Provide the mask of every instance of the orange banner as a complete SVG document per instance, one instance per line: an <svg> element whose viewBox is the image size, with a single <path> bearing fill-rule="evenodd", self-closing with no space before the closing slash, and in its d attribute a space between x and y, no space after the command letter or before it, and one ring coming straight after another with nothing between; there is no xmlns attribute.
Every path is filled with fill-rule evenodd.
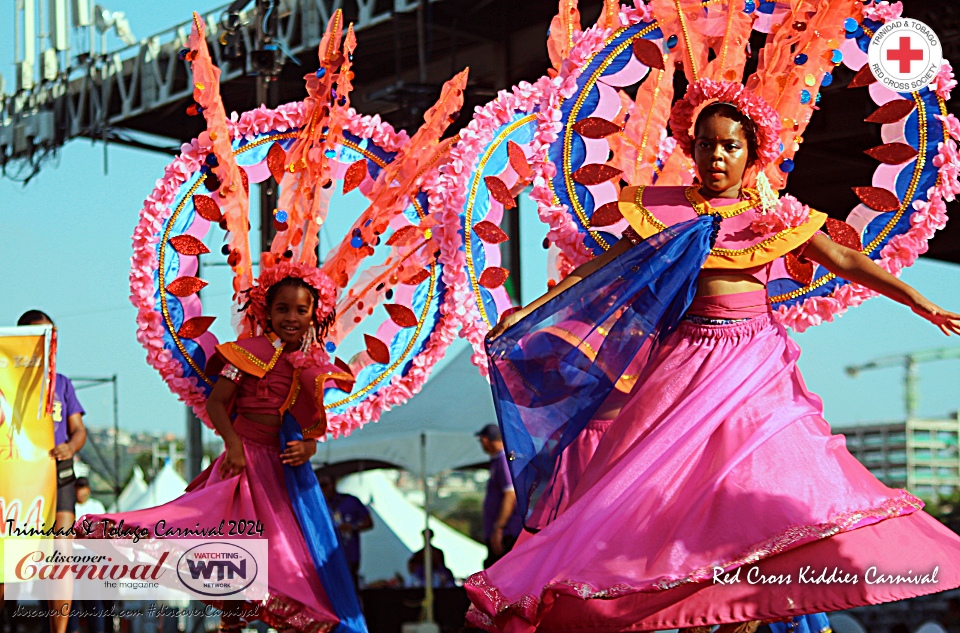
<svg viewBox="0 0 960 633"><path fill-rule="evenodd" d="M0 534L4 539L27 530L36 533L50 532L54 526L56 485L56 463L49 453L54 444L53 423L48 405L53 387L53 329L47 325L0 329ZM4 582L2 552L0 547L0 582Z"/></svg>

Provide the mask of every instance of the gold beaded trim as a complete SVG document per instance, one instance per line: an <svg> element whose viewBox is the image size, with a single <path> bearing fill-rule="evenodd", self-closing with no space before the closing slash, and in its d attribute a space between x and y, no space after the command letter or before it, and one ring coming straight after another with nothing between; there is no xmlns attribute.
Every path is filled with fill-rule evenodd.
<svg viewBox="0 0 960 633"><path fill-rule="evenodd" d="M675 3L682 32L684 39L687 56L690 63L693 78L695 82L699 80L698 70L696 64L691 48L691 42L685 17L680 4L680 0L675 0Z"/></svg>
<svg viewBox="0 0 960 633"><path fill-rule="evenodd" d="M204 370L197 365L187 351L173 325L167 303L167 297L164 268L166 246L169 240L173 225L187 203L206 178L206 174L201 173L198 179L177 206L169 219L162 239L159 245L158 262L158 282L162 314L168 330L176 346L188 364L204 382L210 386L214 384L205 374ZM297 138L297 132L289 132L269 136L243 146L234 152L235 156L243 153L262 144L282 139Z"/></svg>
<svg viewBox="0 0 960 633"><path fill-rule="evenodd" d="M789 234L792 229L786 229L762 241L748 247L741 249L711 248L711 255L730 257L745 255L766 248L775 241ZM638 186L634 199L635 206L642 214L644 218L660 232L668 227L654 216L642 203L642 194L646 186ZM701 215L708 213L718 213L715 211L705 211L701 213L694 205L694 211ZM727 218L739 214L751 206L731 214ZM688 201L692 202L688 194ZM750 204L755 205L751 199Z"/></svg>
<svg viewBox="0 0 960 633"><path fill-rule="evenodd" d="M865 255L875 249L889 234L910 205L917 188L925 161L927 138L926 122L927 118L925 104L916 91L912 93L918 112L919 146L914 169L909 186L900 207L877 237L860 251ZM790 292L771 297L769 302L776 303L793 299L822 286L836 278L833 273L828 273L807 286ZM944 100L938 96L938 102L941 112L945 115L946 109Z"/></svg>
<svg viewBox="0 0 960 633"><path fill-rule="evenodd" d="M576 194L571 176L572 167L571 163L572 141L573 128L568 125L564 130L563 153L563 167L565 188L576 215L581 225L586 228L595 241L605 250L609 249L611 245L596 231L590 229L590 224L585 212ZM591 87L595 84L599 77L618 55L631 46L634 40L652 32L659 27L659 23L654 21L611 52L591 75L580 94L567 120L573 120L582 107ZM618 30L605 42L605 46L615 40L627 27ZM584 61L583 66L589 65L597 53L593 54ZM559 206L560 202L554 190L554 204ZM547 185L553 190L552 178ZM560 104L564 103L561 98Z"/></svg>
<svg viewBox="0 0 960 633"><path fill-rule="evenodd" d="M466 205L464 227L465 225L465 255L468 273L475 296L478 309L485 323L490 327L494 325L489 319L485 311L472 258L472 215L480 184L480 177L487 163L497 148L517 129L536 120L536 114L530 114L510 124L503 132L493 139L476 167Z"/></svg>
<svg viewBox="0 0 960 633"><path fill-rule="evenodd" d="M705 215L709 214L718 215L725 219L737 216L746 211L755 208L760 205L760 201L758 193L752 189L744 189L743 191L749 199L736 204L717 208L713 208L706 200L699 196L696 185L685 188L685 196L695 212L699 215Z"/></svg>
<svg viewBox="0 0 960 633"><path fill-rule="evenodd" d="M388 369L366 386L342 399L324 406L328 410L350 402L361 396L378 384L389 374L397 368L411 351L414 345L417 341L430 307L431 302L435 292L437 279L436 263L431 263L430 268L430 285L428 289L428 295L431 299L425 302L423 311L420 316L413 336L405 349L398 359L392 363Z"/></svg>

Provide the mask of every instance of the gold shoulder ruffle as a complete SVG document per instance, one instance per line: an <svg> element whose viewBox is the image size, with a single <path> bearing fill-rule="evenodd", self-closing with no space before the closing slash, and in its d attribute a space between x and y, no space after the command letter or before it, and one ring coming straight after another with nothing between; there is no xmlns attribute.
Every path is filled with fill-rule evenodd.
<svg viewBox="0 0 960 633"><path fill-rule="evenodd" d="M713 248L703 266L704 268L738 270L763 265L776 260L809 240L826 223L827 215L811 209L808 221L797 227L784 230L744 249L735 249ZM639 235L645 239L654 235L668 227L641 203L644 186L629 186L622 189L618 202L618 207L624 217Z"/></svg>

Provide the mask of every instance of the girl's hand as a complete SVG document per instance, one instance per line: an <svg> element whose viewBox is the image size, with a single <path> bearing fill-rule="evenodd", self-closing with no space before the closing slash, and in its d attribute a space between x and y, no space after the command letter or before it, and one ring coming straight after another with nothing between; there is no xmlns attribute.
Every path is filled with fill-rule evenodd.
<svg viewBox="0 0 960 633"><path fill-rule="evenodd" d="M238 441L227 445L223 460L221 462L219 469L220 476L225 479L241 474L244 469L246 464L245 455L242 444Z"/></svg>
<svg viewBox="0 0 960 633"><path fill-rule="evenodd" d="M911 307L914 312L934 324L945 334L949 336L952 334L960 334L960 315L945 310L934 304L925 298L921 297L915 301Z"/></svg>
<svg viewBox="0 0 960 633"><path fill-rule="evenodd" d="M305 440L303 441L291 441L287 443L287 448L281 454L281 463L293 466L299 466L307 462L316 452L316 440Z"/></svg>

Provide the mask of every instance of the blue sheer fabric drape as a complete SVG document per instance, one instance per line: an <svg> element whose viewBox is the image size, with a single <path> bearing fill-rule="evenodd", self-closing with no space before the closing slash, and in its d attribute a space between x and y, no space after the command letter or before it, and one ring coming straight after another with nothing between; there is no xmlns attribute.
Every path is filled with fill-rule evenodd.
<svg viewBox="0 0 960 633"><path fill-rule="evenodd" d="M816 614L797 616L786 622L776 622L769 625L772 633L830 633L832 630L830 623L825 613L816 613Z"/></svg>
<svg viewBox="0 0 960 633"><path fill-rule="evenodd" d="M367 628L343 548L339 540L316 476L308 463L295 467L283 464L286 487L315 568L335 613L341 619L335 633L367 633ZM286 448L288 442L303 439L301 427L290 413L285 413L280 432L281 447Z"/></svg>
<svg viewBox="0 0 960 633"><path fill-rule="evenodd" d="M648 339L654 342L675 329L696 292L696 279L716 236L716 219L709 215L670 227L634 247L539 308L487 344L491 382L497 412L520 509L527 529L537 530L551 513L539 507L535 519L531 516L541 499L555 503L555 495L548 494L562 454L589 422L624 373Z"/></svg>

